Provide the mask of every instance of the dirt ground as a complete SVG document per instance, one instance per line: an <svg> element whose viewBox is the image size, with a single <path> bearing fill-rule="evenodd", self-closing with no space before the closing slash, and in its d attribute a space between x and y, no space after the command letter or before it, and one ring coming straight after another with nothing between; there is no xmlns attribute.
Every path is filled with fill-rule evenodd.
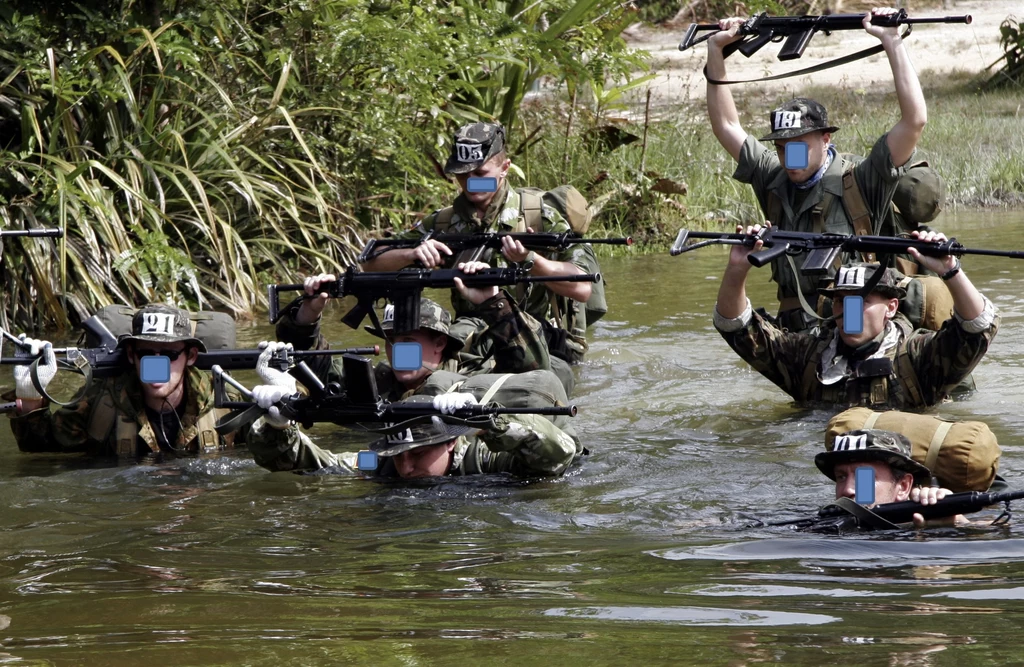
<svg viewBox="0 0 1024 667"><path fill-rule="evenodd" d="M918 73L932 72L940 74L958 71L981 72L1003 54L999 46L999 24L1010 15L1024 19L1024 5L1018 0L959 0L951 3L949 9L929 9L910 13L911 17L958 15L970 14L973 18L971 25L957 24L916 25L905 43ZM677 48L685 32L686 25L671 30L652 27L633 27L626 33L631 46L647 50L651 55L651 66L657 77L648 84L652 91L652 106L674 105L692 99L703 100L706 84L701 72L707 56L704 44L682 53ZM748 59L736 52L727 61L729 79L748 79L800 69L866 48L879 42L862 31L842 31L830 35L816 34L801 59L782 63L776 57L782 44L769 44ZM830 85L869 89L879 86L892 87L891 73L883 53L870 58L809 75L756 85L767 91L794 92L811 85Z"/></svg>

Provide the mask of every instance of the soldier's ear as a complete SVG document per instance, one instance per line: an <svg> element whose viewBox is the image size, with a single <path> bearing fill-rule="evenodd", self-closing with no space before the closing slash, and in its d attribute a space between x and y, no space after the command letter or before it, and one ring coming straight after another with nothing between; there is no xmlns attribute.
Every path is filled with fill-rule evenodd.
<svg viewBox="0 0 1024 667"><path fill-rule="evenodd" d="M892 298L887 301L886 319L890 319L894 318L898 311L900 302L899 299Z"/></svg>
<svg viewBox="0 0 1024 667"><path fill-rule="evenodd" d="M187 353L186 362L186 366L193 366L196 362L198 357L199 351L197 347L193 346L189 346Z"/></svg>

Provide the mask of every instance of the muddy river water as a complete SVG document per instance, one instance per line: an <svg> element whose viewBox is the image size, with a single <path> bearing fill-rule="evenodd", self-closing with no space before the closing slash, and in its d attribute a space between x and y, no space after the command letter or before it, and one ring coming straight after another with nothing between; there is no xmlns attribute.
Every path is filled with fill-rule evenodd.
<svg viewBox="0 0 1024 667"><path fill-rule="evenodd" d="M242 664L597 664L974 665L1019 663L1024 606L1024 518L1003 529L953 529L833 538L777 528L747 528L752 519L808 514L829 498L832 486L812 465L830 412L796 409L785 395L742 363L712 328L710 316L727 251L710 247L675 259L666 254L603 260L611 312L594 328L592 352L577 374L577 427L592 454L562 479L524 482L498 477L413 485L383 484L350 477L268 474L242 450L218 457L121 466L86 464L75 457L20 454L5 424L0 433L0 664L177 665ZM1002 329L975 375L979 391L934 411L942 416L986 420L1004 447L1000 470L1014 488L1024 487L1024 456L1018 446L1024 433L1024 261L970 256L963 267L1002 312ZM949 213L941 226L972 247L1024 249L1022 214ZM365 442L328 426L311 431L317 442L341 452ZM773 294L766 271L751 274L752 300L765 305ZM332 323L329 338L344 345L370 342L370 338ZM258 341L272 331L264 326L239 330L240 344Z"/></svg>

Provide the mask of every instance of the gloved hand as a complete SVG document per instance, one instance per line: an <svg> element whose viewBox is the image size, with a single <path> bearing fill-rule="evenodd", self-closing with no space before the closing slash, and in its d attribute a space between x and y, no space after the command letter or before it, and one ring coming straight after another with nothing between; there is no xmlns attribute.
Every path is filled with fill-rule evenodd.
<svg viewBox="0 0 1024 667"><path fill-rule="evenodd" d="M284 397L293 395L295 391L282 386L266 385L258 385L252 389L253 400L262 408L266 410L264 419L272 428L283 429L291 425L291 420L281 414L280 408L276 404Z"/></svg>
<svg viewBox="0 0 1024 667"><path fill-rule="evenodd" d="M48 341L29 338L24 333L19 336L19 340L26 345L30 346L30 353L34 356L42 354L42 358L37 366L37 375L40 386L45 390L55 375L57 370L56 357L51 343ZM13 372L16 385L16 397L20 399L33 399L37 400L42 398L41 394L37 391L32 382L30 365L15 365Z"/></svg>
<svg viewBox="0 0 1024 667"><path fill-rule="evenodd" d="M444 414L449 415L453 414L457 409L478 404L478 402L474 395L470 393L447 393L436 396L433 400L433 407Z"/></svg>
<svg viewBox="0 0 1024 667"><path fill-rule="evenodd" d="M269 342L265 341L258 345L263 350L257 360L256 371L265 384L257 386L252 390L253 398L260 407L266 410L265 421L271 426L278 429L286 428L291 424L290 420L282 415L277 404L281 398L297 393L297 387L295 379L290 375L270 366L270 361L282 349L292 350L292 344L273 341Z"/></svg>
<svg viewBox="0 0 1024 667"><path fill-rule="evenodd" d="M285 343L274 341L263 341L257 346L263 350L257 359L256 370L264 384L290 389L289 394L296 393L297 389L296 381L292 376L269 365L272 359L283 349L290 351L294 348L290 343Z"/></svg>

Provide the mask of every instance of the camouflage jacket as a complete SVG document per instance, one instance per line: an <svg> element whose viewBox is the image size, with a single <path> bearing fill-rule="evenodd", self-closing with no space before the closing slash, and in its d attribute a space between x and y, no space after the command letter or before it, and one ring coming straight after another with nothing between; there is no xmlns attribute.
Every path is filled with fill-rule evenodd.
<svg viewBox="0 0 1024 667"><path fill-rule="evenodd" d="M736 320L725 320L715 313L715 326L733 350L756 370L801 403L897 409L921 408L941 402L956 385L970 373L984 355L998 328L999 317L992 303L985 298L985 311L975 320L963 321L957 316L946 321L939 331L915 330L902 314L897 314L878 338L873 352L864 357L843 358L835 324L831 323L815 335L781 330L750 308Z"/></svg>
<svg viewBox="0 0 1024 667"><path fill-rule="evenodd" d="M844 160L839 156L834 159L819 182L807 191L800 191L790 182L774 148L768 147L749 134L742 146L733 179L751 185L764 215L769 218L769 197L773 194L780 200L782 209L781 220L770 220L776 228L789 231L844 234L854 234L852 221L842 201ZM891 201L899 180L913 160L899 167L894 166L886 139L888 135L882 135L876 142L867 158L857 163L853 170L859 189L870 214L875 234L883 233L880 224L889 217ZM778 300L796 297L798 279L789 265L789 260L785 256L772 261L772 278L778 285ZM808 303L813 307L817 302L818 278L801 276L798 282ZM832 203L819 217L816 213L825 201L826 195L831 195ZM797 271L801 266L805 255L793 257ZM843 254L844 263L857 260L852 254Z"/></svg>
<svg viewBox="0 0 1024 667"><path fill-rule="evenodd" d="M116 377L95 380L76 404L53 411L47 406L21 416L11 415L11 427L20 450L24 452L85 452L93 456L134 456L161 451L153 426L150 422L143 401L141 383L135 371L127 371ZM195 368L189 368L184 380L186 384L185 412L181 419L182 427L173 446L176 452L199 453L229 448L252 437L252 430L247 428L222 437L206 425L215 424L214 418L228 411L215 409L212 382L208 374ZM297 444L307 438L295 427L280 431L269 428L263 438L279 444L286 442ZM135 434L135 443L118 443L119 421L127 422L127 432Z"/></svg>
<svg viewBox="0 0 1024 667"><path fill-rule="evenodd" d="M454 201L451 221L443 231L450 233L471 234L491 231L504 232L526 232L526 225L521 209L521 195L506 182L496 194L482 219L475 218L475 208L461 195ZM562 327L581 337L585 336L587 326L585 312L580 303L558 296L552 299L553 293L544 285L519 285L515 297L525 311L538 320L549 321L556 318L562 321ZM545 254L548 259L574 264L586 273L600 273L600 268L591 244L573 244L564 250ZM568 222L555 208L544 205L542 211L543 228L532 231L546 233L563 233L572 231ZM398 237L415 239L436 230L438 211L426 216L414 229L401 233ZM452 290L452 305L457 317L473 316L473 307L456 290ZM494 251L483 255L482 260L494 266L499 260L504 261L500 252ZM450 260L449 267L459 261L457 256Z"/></svg>
<svg viewBox="0 0 1024 667"><path fill-rule="evenodd" d="M438 369L467 376L485 373L517 373L541 369L550 369L550 356L539 322L520 310L508 294L503 292L476 307L475 313L480 320L483 331L476 335L477 341L467 340L461 350L445 359ZM294 322L296 307L286 312L277 325L276 333L278 340L290 343L298 350L325 349L331 347L320 332L320 321L306 326ZM390 400L398 400L408 393L396 380L388 362L380 362L375 367L375 377L381 397ZM306 362L323 382L342 382L342 358L319 357ZM475 353L482 349L489 350L487 357Z"/></svg>
<svg viewBox="0 0 1024 667"><path fill-rule="evenodd" d="M505 415L494 418L494 427L481 431L475 436L459 436L448 475L462 475L506 472L518 476L557 476L564 472L576 456L579 443L572 437L541 416L527 415ZM336 454L305 441L301 443L282 443L278 446L249 445L257 464L273 471L308 471L331 468L338 472L357 472L355 453ZM392 458L382 458L375 476L398 477Z"/></svg>

